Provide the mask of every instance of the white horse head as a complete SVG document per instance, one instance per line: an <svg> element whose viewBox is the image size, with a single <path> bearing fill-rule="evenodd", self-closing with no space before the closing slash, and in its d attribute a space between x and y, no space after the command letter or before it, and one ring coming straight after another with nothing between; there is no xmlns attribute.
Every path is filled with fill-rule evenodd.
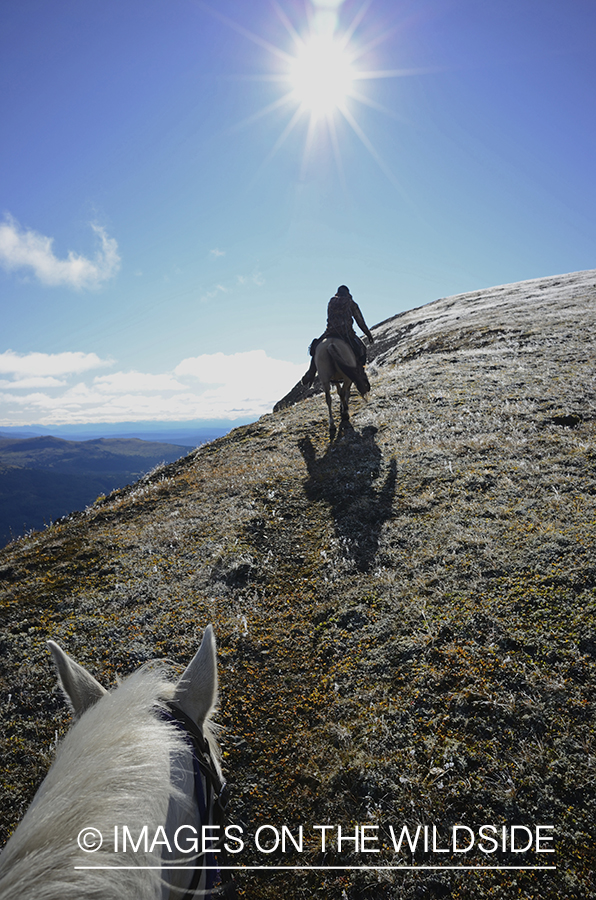
<svg viewBox="0 0 596 900"><path fill-rule="evenodd" d="M217 699L217 670L215 641L212 626L206 627L201 646L176 684L165 679L163 666L143 667L109 694L89 672L69 658L56 643L48 641L61 683L76 720L59 748L56 759L27 812L0 855L0 896L27 900L122 900L162 900L208 894L215 871L212 842L203 847L201 826L215 824L223 784L214 733L209 721ZM215 837L219 833L214 828L207 833Z"/></svg>

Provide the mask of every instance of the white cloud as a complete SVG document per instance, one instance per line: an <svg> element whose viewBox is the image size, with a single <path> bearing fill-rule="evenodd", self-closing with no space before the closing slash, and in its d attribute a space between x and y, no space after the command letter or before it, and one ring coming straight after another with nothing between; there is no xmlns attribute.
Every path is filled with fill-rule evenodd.
<svg viewBox="0 0 596 900"><path fill-rule="evenodd" d="M218 258L224 256L225 256L225 251L223 251L217 248L213 248L215 249L210 250L210 255L214 257L214 258Z"/></svg>
<svg viewBox="0 0 596 900"><path fill-rule="evenodd" d="M265 279L259 271L255 271L251 276L238 275L236 276L237 282L241 286L253 284L259 287L265 285Z"/></svg>
<svg viewBox="0 0 596 900"><path fill-rule="evenodd" d="M236 391L266 393L272 391L277 392L279 383L285 383L294 379L293 384L302 372L302 367L292 363L268 357L263 349L227 355L221 352L183 359L174 371L177 376L191 376L206 384L225 384Z"/></svg>
<svg viewBox="0 0 596 900"><path fill-rule="evenodd" d="M210 290L203 293L200 297L199 302L208 302L214 299L221 293L234 293L234 288L241 287L252 286L261 287L266 283L261 271L255 270L252 274L248 275L236 274L234 283L233 281L228 282L229 287L224 284L218 283ZM219 255L223 255L223 252L218 251ZM217 251L211 251L212 254Z"/></svg>
<svg viewBox="0 0 596 900"><path fill-rule="evenodd" d="M19 378L12 381L4 380L0 380L0 389L21 389L44 388L51 388L55 387L66 386L67 381L48 376L41 376L37 377Z"/></svg>
<svg viewBox="0 0 596 900"><path fill-rule="evenodd" d="M72 352L66 352L54 354L35 352L20 354L8 350L0 354L0 374L13 374L18 378L25 378L33 376L56 376L72 374L79 374L86 371L112 364L110 360L103 360L94 353Z"/></svg>
<svg viewBox="0 0 596 900"><path fill-rule="evenodd" d="M32 230L24 230L12 216L7 215L4 222L0 223L0 263L9 271L23 269L32 270L41 283L52 286L64 285L77 289L98 287L105 281L115 275L121 264L116 240L108 237L102 226L91 224L100 245L93 260L69 251L66 259L57 258L52 250L53 240Z"/></svg>
<svg viewBox="0 0 596 900"><path fill-rule="evenodd" d="M120 372L108 375L95 377L94 384L99 390L105 393L125 393L136 392L141 393L159 391L173 391L186 390L185 386L168 373L162 374L149 374L136 371Z"/></svg>
<svg viewBox="0 0 596 900"><path fill-rule="evenodd" d="M151 374L133 371L85 377L85 372L105 363L93 354L30 354L23 356L1 354L5 371L15 373L17 365L21 365L22 375L12 383L0 382L0 425L81 423L150 420L230 419L257 416L271 411L273 404L291 389L301 376L305 366L271 358L262 349L227 355L222 352L184 359L170 372ZM25 382L25 378L50 379L57 374L63 375L62 382L38 381ZM7 392L8 386L37 388L26 393ZM36 363L38 371L34 371L33 357L41 358Z"/></svg>
<svg viewBox="0 0 596 900"><path fill-rule="evenodd" d="M227 288L221 284L217 284L213 290L207 292L200 297L200 302L206 302L215 298L220 293L227 293Z"/></svg>

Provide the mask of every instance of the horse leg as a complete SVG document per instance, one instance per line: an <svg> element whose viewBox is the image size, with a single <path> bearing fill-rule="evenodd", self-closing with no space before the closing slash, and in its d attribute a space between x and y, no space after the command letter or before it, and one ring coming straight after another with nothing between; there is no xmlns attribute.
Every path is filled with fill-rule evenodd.
<svg viewBox="0 0 596 900"><path fill-rule="evenodd" d="M330 433L334 435L336 428L333 420L332 409L332 404L331 389L329 384L325 384L325 396L328 408L329 418L329 425Z"/></svg>
<svg viewBox="0 0 596 900"><path fill-rule="evenodd" d="M351 384L351 380L345 380L338 391L340 396L341 416L342 421L349 421L349 400Z"/></svg>

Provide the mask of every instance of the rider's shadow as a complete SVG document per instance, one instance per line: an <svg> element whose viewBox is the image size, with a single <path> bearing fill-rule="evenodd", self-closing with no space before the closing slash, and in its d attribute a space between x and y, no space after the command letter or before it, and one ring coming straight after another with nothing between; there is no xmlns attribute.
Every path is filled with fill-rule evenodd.
<svg viewBox="0 0 596 900"><path fill-rule="evenodd" d="M375 483L381 472L382 455L374 439L377 429L369 425L360 434L350 429L344 433L344 440L329 445L323 456L317 458L314 447L308 437L299 441L299 446L308 470L308 477L304 483L305 493L310 501L325 501L330 507L334 518L337 537L341 543L344 557L352 562L359 572L368 572L373 564L377 553L381 531L384 524L392 515L392 506L396 482L396 462L392 459L383 484L376 490Z"/></svg>

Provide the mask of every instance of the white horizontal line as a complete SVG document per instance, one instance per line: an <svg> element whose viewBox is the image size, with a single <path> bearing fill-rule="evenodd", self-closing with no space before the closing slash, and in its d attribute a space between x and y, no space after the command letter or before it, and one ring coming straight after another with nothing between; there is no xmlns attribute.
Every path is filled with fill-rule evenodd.
<svg viewBox="0 0 596 900"><path fill-rule="evenodd" d="M493 866L483 865L475 866L459 865L449 866L445 865L429 866L424 865L380 866L318 866L314 865L296 866L204 866L164 866L74 866L75 870L135 870L160 870L164 871L206 869L204 871L234 871L239 872L255 870L269 871L352 870L459 870L482 871L486 870L497 871L512 870L516 871L527 870L554 870L558 867L554 865L504 866Z"/></svg>

